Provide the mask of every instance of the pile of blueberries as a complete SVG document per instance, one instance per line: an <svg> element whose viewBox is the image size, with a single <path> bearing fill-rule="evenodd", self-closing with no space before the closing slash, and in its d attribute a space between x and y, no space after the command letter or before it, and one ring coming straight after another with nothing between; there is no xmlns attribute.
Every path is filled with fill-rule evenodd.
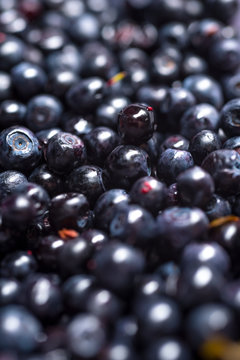
<svg viewBox="0 0 240 360"><path fill-rule="evenodd" d="M240 53L239 24L232 26L238 5L237 0L0 0L0 360L240 360L240 73Z"/></svg>

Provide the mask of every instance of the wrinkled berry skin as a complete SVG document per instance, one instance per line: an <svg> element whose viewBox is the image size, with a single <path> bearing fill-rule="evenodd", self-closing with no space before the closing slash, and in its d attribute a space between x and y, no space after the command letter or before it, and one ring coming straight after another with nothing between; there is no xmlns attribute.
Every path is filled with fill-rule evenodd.
<svg viewBox="0 0 240 360"><path fill-rule="evenodd" d="M167 192L167 188L165 184L152 177L144 177L137 180L133 185L129 194L132 202L137 204L141 206L149 211L155 215L160 210L164 207L166 199Z"/></svg>
<svg viewBox="0 0 240 360"><path fill-rule="evenodd" d="M152 107L147 106L139 104L130 104L119 113L118 120L118 132L121 137L126 144L131 144L136 145L141 144L147 141L152 137L154 129L154 112Z"/></svg>
<svg viewBox="0 0 240 360"><path fill-rule="evenodd" d="M203 161L202 165L203 169L210 173L213 179L215 184L216 190L222 194L229 195L234 195L240 191L240 155L234 150L223 149L221 150L217 150L209 154Z"/></svg>
<svg viewBox="0 0 240 360"><path fill-rule="evenodd" d="M196 206L202 208L204 208L211 199L215 189L213 180L211 176L205 171L202 168L195 166L181 173L177 178L177 185L180 197L183 203L184 204L190 206Z"/></svg>
<svg viewBox="0 0 240 360"><path fill-rule="evenodd" d="M149 157L145 151L137 147L128 145L120 145L112 151L106 160L105 165L106 170L109 175L110 179L114 185L124 189L129 189L132 184L139 178L145 176L149 176L151 173L151 168L150 161Z"/></svg>
<svg viewBox="0 0 240 360"><path fill-rule="evenodd" d="M55 135L48 141L45 155L47 164L50 170L58 174L67 174L75 168L81 166L86 160L86 149L84 144L82 140L78 137L70 133L60 132Z"/></svg>
<svg viewBox="0 0 240 360"><path fill-rule="evenodd" d="M118 209L110 224L110 236L113 238L118 239L133 245L139 246L139 247L143 246L149 247L149 244L154 235L155 231L155 224L154 220L152 216L148 211L141 207L137 205L129 205Z"/></svg>
<svg viewBox="0 0 240 360"><path fill-rule="evenodd" d="M125 190L121 189L112 189L110 190L105 192L100 196L96 202L94 209L95 219L95 223L98 228L108 231L110 223L115 215L116 212L120 207L125 206L129 204L130 200L129 196Z"/></svg>
<svg viewBox="0 0 240 360"><path fill-rule="evenodd" d="M157 172L159 179L161 179L167 183L167 184L171 184L175 182L178 175L183 171L194 166L194 162L191 153L185 150L167 149L161 155L158 162L157 168Z"/></svg>
<svg viewBox="0 0 240 360"><path fill-rule="evenodd" d="M57 196L52 199L49 211L49 218L50 222L55 229L60 230L65 228L70 229L82 230L86 227L88 223L89 211L89 204L86 197L82 194L74 193L65 193Z"/></svg>
<svg viewBox="0 0 240 360"><path fill-rule="evenodd" d="M239 136L240 134L240 99L234 99L232 100L231 100L225 104L221 111L220 116L221 125L226 134L230 137Z"/></svg>
<svg viewBox="0 0 240 360"><path fill-rule="evenodd" d="M41 151L39 143L36 137L28 128L14 126L4 130L0 134L0 162L2 166L6 169L23 171L24 173L30 171L36 167L39 163L41 159Z"/></svg>
<svg viewBox="0 0 240 360"><path fill-rule="evenodd" d="M185 245L191 241L204 238L206 235L208 227L208 220L204 212L197 208L177 207L173 207L165 210L157 217L157 231L161 239L161 237L166 240L166 244L169 244L173 249L177 250L182 249Z"/></svg>
<svg viewBox="0 0 240 360"><path fill-rule="evenodd" d="M1 309L0 314L0 350L16 351L22 353L30 353L37 348L38 343L41 332L41 325L27 310L20 306L10 305ZM14 327L9 328L10 323L14 323Z"/></svg>

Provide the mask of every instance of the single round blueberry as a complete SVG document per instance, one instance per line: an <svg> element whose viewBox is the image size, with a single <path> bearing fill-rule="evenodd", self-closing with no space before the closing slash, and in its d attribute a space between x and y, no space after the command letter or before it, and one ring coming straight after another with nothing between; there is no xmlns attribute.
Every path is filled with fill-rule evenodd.
<svg viewBox="0 0 240 360"><path fill-rule="evenodd" d="M69 105L72 109L78 113L87 113L95 109L99 106L103 99L105 94L105 85L104 81L100 78L96 77L92 77L90 78L84 79L79 82L71 87L66 94L66 98Z"/></svg>
<svg viewBox="0 0 240 360"><path fill-rule="evenodd" d="M67 328L67 338L68 346L71 351L75 356L84 358L89 359L98 356L104 345L106 340L106 335L105 330L102 324L99 319L95 316L91 314L87 313L83 313L73 318Z"/></svg>
<svg viewBox="0 0 240 360"><path fill-rule="evenodd" d="M59 132L48 140L46 151L45 154L46 161L49 169L58 174L67 174L77 167L83 165L86 160L86 149L84 144L82 140L78 137L70 133Z"/></svg>
<svg viewBox="0 0 240 360"><path fill-rule="evenodd" d="M26 123L30 129L34 131L38 131L55 127L59 124L62 113L62 106L60 102L54 97L50 95L37 95L29 101L27 106Z"/></svg>
<svg viewBox="0 0 240 360"><path fill-rule="evenodd" d="M187 138L190 139L198 133L203 130L207 130L214 131L218 130L219 124L219 114L215 107L209 104L203 104L199 104L188 109L183 115L180 121L181 134Z"/></svg>
<svg viewBox="0 0 240 360"><path fill-rule="evenodd" d="M177 207L173 207L163 211L157 218L157 229L159 236L167 240L169 245L170 245L176 250L182 249L186 244L194 240L203 239L206 235L208 228L208 219L204 212L198 208Z"/></svg>
<svg viewBox="0 0 240 360"><path fill-rule="evenodd" d="M35 248L34 253L39 264L41 269L44 271L49 272L57 271L59 269L58 266L59 253L64 244L64 240L57 236L53 235L47 235L40 237L40 238L37 244L35 244Z"/></svg>
<svg viewBox="0 0 240 360"><path fill-rule="evenodd" d="M20 102L13 100L6 100L1 103L0 108L0 126L1 128L5 128L16 125L21 125L24 121L26 113L26 106Z"/></svg>
<svg viewBox="0 0 240 360"><path fill-rule="evenodd" d="M120 112L118 118L118 130L119 134L126 144L140 144L147 141L152 137L154 129L154 112L152 107L139 104L130 104Z"/></svg>
<svg viewBox="0 0 240 360"><path fill-rule="evenodd" d="M105 232L102 231L97 229L89 229L85 231L80 235L83 237L91 244L95 251L98 251L102 249L105 245L105 244L109 242L109 239Z"/></svg>
<svg viewBox="0 0 240 360"><path fill-rule="evenodd" d="M97 17L90 13L84 13L84 14L80 16L70 24L69 32L76 42L81 43L90 41L95 40L99 37L100 29L100 25Z"/></svg>
<svg viewBox="0 0 240 360"><path fill-rule="evenodd" d="M0 173L0 197L1 201L7 196L13 194L15 190L19 185L28 183L27 182L27 178L22 173L12 170L7 170L9 171L4 171Z"/></svg>
<svg viewBox="0 0 240 360"><path fill-rule="evenodd" d="M157 172L159 179L161 179L167 183L167 184L171 184L175 182L178 175L185 170L194 166L194 162L191 153L185 150L167 149L161 155L158 162L157 167Z"/></svg>
<svg viewBox="0 0 240 360"><path fill-rule="evenodd" d="M205 208L206 215L207 215L209 220L211 221L225 216L231 215L232 211L231 205L229 201L220 196L216 194L214 194L211 200L210 200Z"/></svg>
<svg viewBox="0 0 240 360"><path fill-rule="evenodd" d="M9 71L12 67L19 63L23 60L24 52L24 45L23 41L13 36L6 36L4 40L0 44L0 70L5 70Z"/></svg>
<svg viewBox="0 0 240 360"><path fill-rule="evenodd" d="M93 130L94 126L91 120L92 120L91 117L87 117L70 113L65 113L62 119L62 127L64 131L80 137L84 136Z"/></svg>
<svg viewBox="0 0 240 360"><path fill-rule="evenodd" d="M210 174L205 171L201 168L197 166L191 167L193 168L188 169L181 173L177 178L177 184L179 195L183 203L184 204L190 206L196 206L202 208L204 208L211 199L213 195L215 189L213 180Z"/></svg>
<svg viewBox="0 0 240 360"><path fill-rule="evenodd" d="M116 213L111 222L109 227L110 231L110 236L128 243L134 245L141 247L148 247L152 240L155 233L155 224L154 220L152 216L148 211L141 207L137 205L131 205L123 207L116 210Z"/></svg>
<svg viewBox="0 0 240 360"><path fill-rule="evenodd" d="M12 83L10 75L8 73L0 71L0 99L1 101L6 100L10 100L8 99L12 97Z"/></svg>
<svg viewBox="0 0 240 360"><path fill-rule="evenodd" d="M68 176L66 183L67 188L71 192L77 192L85 195L87 198L91 206L92 206L100 195L106 191L106 184L108 180L106 179L102 169L96 166L89 165L85 165L77 168L72 171Z"/></svg>
<svg viewBox="0 0 240 360"><path fill-rule="evenodd" d="M0 307L12 304L16 304L18 303L21 296L21 291L22 289L20 283L14 279L2 278L0 280Z"/></svg>
<svg viewBox="0 0 240 360"><path fill-rule="evenodd" d="M4 275L8 277L12 277L19 280L25 279L29 274L34 273L37 269L37 263L34 257L26 252L22 251L18 251L7 255L2 261L2 271Z"/></svg>
<svg viewBox="0 0 240 360"><path fill-rule="evenodd" d="M203 58L194 53L188 53L190 54L186 54L182 62L182 66L181 71L182 72L184 77L187 77L191 75L194 75L206 73L208 72L208 62Z"/></svg>
<svg viewBox="0 0 240 360"><path fill-rule="evenodd" d="M200 74L198 75L191 75L184 79L183 83L183 87L190 91L195 97L198 103L206 103L210 104L218 109L222 107L223 101L223 96L221 88L218 82L209 76Z"/></svg>
<svg viewBox="0 0 240 360"><path fill-rule="evenodd" d="M84 229L88 226L89 218L89 204L87 198L83 194L75 193L65 193L58 195L52 199L51 204L49 210L49 219L51 224L55 229L60 230L65 228L68 229L75 229L80 231Z"/></svg>
<svg viewBox="0 0 240 360"><path fill-rule="evenodd" d="M150 161L149 157L145 151L137 147L128 145L120 145L113 150L110 154L106 160L105 165L106 169L111 181L114 186L118 186L128 190L132 184L139 178L145 176L149 176L151 173L151 168Z"/></svg>
<svg viewBox="0 0 240 360"><path fill-rule="evenodd" d="M11 72L13 86L17 92L18 96L26 100L33 96L43 92L45 88L47 81L47 76L42 68L36 65L26 62L22 62L14 67Z"/></svg>
<svg viewBox="0 0 240 360"><path fill-rule="evenodd" d="M116 147L120 144L120 139L114 131L107 127L97 127L84 136L84 142L86 145L88 159L92 163L100 166L103 165L106 158L114 149Z"/></svg>
<svg viewBox="0 0 240 360"><path fill-rule="evenodd" d="M209 57L211 63L213 68L222 71L232 72L238 68L240 60L240 50L239 41L236 39L232 38L228 39L222 39L218 41L210 48Z"/></svg>
<svg viewBox="0 0 240 360"><path fill-rule="evenodd" d="M24 171L22 172L30 171L38 165L41 159L41 150L38 141L36 137L29 129L22 127L13 126L4 130L0 134L0 151L1 165L6 169Z"/></svg>
<svg viewBox="0 0 240 360"><path fill-rule="evenodd" d="M202 130L192 137L189 144L189 150L193 157L194 161L197 165L201 165L202 162L204 158L212 152L221 148L221 142L219 136L214 132L210 130Z"/></svg>
<svg viewBox="0 0 240 360"><path fill-rule="evenodd" d="M177 338L173 337L164 337L164 338L157 340L151 344L146 348L144 360L150 360L154 359L159 360L168 360L169 356L170 353L171 355L171 360L190 360L192 359L190 350L189 349L186 344Z"/></svg>
<svg viewBox="0 0 240 360"><path fill-rule="evenodd" d="M224 305L216 303L207 303L209 304L202 305L192 310L188 316L186 322L186 333L187 339L193 348L199 349L205 342L211 338L218 337L223 337L227 339L233 340L236 336L236 322L234 314L231 309Z"/></svg>
<svg viewBox="0 0 240 360"><path fill-rule="evenodd" d="M130 191L129 195L132 202L141 206L149 211L154 215L158 213L158 211L162 210L165 205L167 192L167 188L165 184L152 177L144 177L137 180L133 185Z"/></svg>
<svg viewBox="0 0 240 360"><path fill-rule="evenodd" d="M205 18L198 20L191 23L189 27L188 32L190 42L195 49L204 55L206 54L206 53L216 40L220 38L223 25L222 23L215 19L209 18Z"/></svg>
<svg viewBox="0 0 240 360"><path fill-rule="evenodd" d="M220 119L221 125L224 131L227 135L231 137L240 135L240 100L238 99L233 99L226 103L222 109L220 115Z"/></svg>
<svg viewBox="0 0 240 360"><path fill-rule="evenodd" d="M227 274L230 269L230 258L228 254L221 245L215 242L208 242L200 243L194 242L187 245L183 251L181 258L181 267L186 268L195 267L201 265L208 266L212 268L216 268L220 272L223 274Z"/></svg>
<svg viewBox="0 0 240 360"><path fill-rule="evenodd" d="M226 195L237 194L240 190L239 184L240 176L240 155L234 150L223 149L221 150L216 150L211 153L203 160L202 165L203 169L210 173L210 174L214 180L216 191Z"/></svg>
<svg viewBox="0 0 240 360"><path fill-rule="evenodd" d="M54 196L59 194L63 192L63 183L62 178L55 174L51 171L48 168L46 164L44 164L37 167L36 167L30 175L29 177L29 181L36 183L40 185L47 191L49 195Z"/></svg>
<svg viewBox="0 0 240 360"><path fill-rule="evenodd" d="M104 230L109 231L109 226L116 213L117 209L128 204L130 201L129 197L126 191L121 189L112 189L105 192L100 196L96 202L94 209L95 221L97 227Z"/></svg>
<svg viewBox="0 0 240 360"><path fill-rule="evenodd" d="M145 265L145 260L143 254L138 250L129 245L118 242L112 242L105 245L106 246L95 255L95 268L94 270L97 280L109 289L114 291L114 292L123 294L129 291L133 285L134 281L137 276L143 272Z"/></svg>
<svg viewBox="0 0 240 360"><path fill-rule="evenodd" d="M233 99L238 98L240 97L240 73L238 72L233 74L232 74L223 79L223 84L222 84L226 98L229 100Z"/></svg>
<svg viewBox="0 0 240 360"><path fill-rule="evenodd" d="M3 307L0 311L0 348L3 352L3 350L13 351L23 353L30 353L37 348L38 344L40 340L41 332L41 326L39 322L25 309L19 306L10 305L12 306ZM12 323L12 326L8 325Z"/></svg>

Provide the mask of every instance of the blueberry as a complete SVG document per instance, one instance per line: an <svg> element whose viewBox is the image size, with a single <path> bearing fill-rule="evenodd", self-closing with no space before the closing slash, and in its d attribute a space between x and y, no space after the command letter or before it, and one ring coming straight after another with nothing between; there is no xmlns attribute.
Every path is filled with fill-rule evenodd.
<svg viewBox="0 0 240 360"><path fill-rule="evenodd" d="M209 72L208 71L208 65L207 61L203 58L199 56L194 53L189 53L188 55L187 53L182 62L182 66L181 70L183 74L184 77L187 77L191 75L195 75L205 73Z"/></svg>
<svg viewBox="0 0 240 360"><path fill-rule="evenodd" d="M163 209L165 204L167 189L165 184L152 177L144 177L137 180L133 185L129 194L132 202L137 204L141 206L149 211L155 215L159 211Z"/></svg>
<svg viewBox="0 0 240 360"><path fill-rule="evenodd" d="M26 252L22 251L18 251L10 254L5 257L2 261L2 272L5 276L10 277L12 277L20 280L24 279L30 274L35 272L37 268L37 263L34 257Z"/></svg>
<svg viewBox="0 0 240 360"><path fill-rule="evenodd" d="M58 174L66 174L70 172L75 168L83 165L86 160L86 149L84 144L82 140L75 135L72 135L71 133L59 132L48 140L46 151L45 154L46 161L49 169Z"/></svg>
<svg viewBox="0 0 240 360"><path fill-rule="evenodd" d="M25 100L29 99L31 97L43 92L45 88L47 81L47 77L45 73L42 68L36 65L26 62L22 62L14 67L11 72L12 79L13 85L18 94L19 97Z"/></svg>
<svg viewBox="0 0 240 360"><path fill-rule="evenodd" d="M24 48L25 44L21 40L14 36L6 36L4 40L5 41L1 41L0 46L0 63L1 61L0 69L6 71L4 70L9 70L14 66L23 60L24 52Z"/></svg>
<svg viewBox="0 0 240 360"><path fill-rule="evenodd" d="M224 150L218 150L214 151L207 156L203 161L202 166L204 170L208 171L214 180L216 190L222 194L226 194L229 195L237 193L240 191L239 188L240 164L240 155L236 151L232 150L222 149Z"/></svg>
<svg viewBox="0 0 240 360"><path fill-rule="evenodd" d="M218 130L219 124L219 114L215 107L209 104L204 104L204 103L192 107L187 110L183 115L180 122L181 134L187 138L190 139L198 133L203 130L207 130L214 131Z"/></svg>
<svg viewBox="0 0 240 360"><path fill-rule="evenodd" d="M25 194L17 194L17 193L7 197L2 201L1 208L2 220L4 225L11 228L24 229L35 219L38 213L38 206L35 201Z"/></svg>
<svg viewBox="0 0 240 360"><path fill-rule="evenodd" d="M159 40L161 44L170 44L178 47L181 49L185 48L186 45L188 40L187 35L187 30L186 25L180 22L169 22L168 24L164 25L160 28L159 35Z"/></svg>
<svg viewBox="0 0 240 360"><path fill-rule="evenodd" d="M47 92L48 92L52 95L58 98L64 98L65 95L69 89L79 81L79 78L75 72L68 69L60 69L55 71L49 75L49 79L47 84L46 87Z"/></svg>
<svg viewBox="0 0 240 360"><path fill-rule="evenodd" d="M216 268L214 269L206 265L195 265L194 267L186 268L185 269L180 276L178 284L178 288L177 295L179 300L183 307L187 308L195 306L199 304L205 303L213 301L217 301L220 299L220 295L225 282L222 273L217 270Z"/></svg>
<svg viewBox="0 0 240 360"><path fill-rule="evenodd" d="M49 194L49 195L54 196L59 194L62 193L63 189L63 182L61 178L57 175L48 169L46 164L44 164L37 167L36 167L30 175L29 177L29 181L36 183L42 186Z"/></svg>
<svg viewBox="0 0 240 360"><path fill-rule="evenodd" d="M88 226L89 216L89 204L87 198L83 194L73 193L65 193L58 195L52 199L51 204L49 210L49 216L50 222L54 228L60 230L65 228L68 229L75 229L80 231L84 229Z"/></svg>
<svg viewBox="0 0 240 360"><path fill-rule="evenodd" d="M151 66L152 70L152 77L155 81L159 83L168 84L175 80L179 77L180 67L180 63L179 59L174 56L175 54L174 55L167 53L165 49L157 52L152 58L152 62ZM176 52L178 51L177 49Z"/></svg>
<svg viewBox="0 0 240 360"><path fill-rule="evenodd" d="M190 91L195 97L198 103L207 103L217 108L217 109L221 108L221 107L223 103L223 96L221 88L217 81L215 80L211 77L206 75L198 74L196 75L191 75L184 79L183 83L183 87Z"/></svg>
<svg viewBox="0 0 240 360"><path fill-rule="evenodd" d="M10 75L7 73L0 71L0 101L7 100L12 96L12 83Z"/></svg>
<svg viewBox="0 0 240 360"><path fill-rule="evenodd" d="M64 47L60 51L52 52L47 56L46 63L47 68L49 72L64 70L67 70L72 71L77 74L81 71L82 67L82 61L83 63L82 57L77 47L74 46L69 44Z"/></svg>
<svg viewBox="0 0 240 360"><path fill-rule="evenodd" d="M110 154L106 160L105 165L107 171L109 175L111 180L115 186L119 186L121 188L127 189L139 178L145 176L149 176L151 172L150 161L149 157L145 151L137 147L128 145L120 145L113 150Z"/></svg>
<svg viewBox="0 0 240 360"><path fill-rule="evenodd" d="M223 337L229 339L234 339L236 336L236 324L234 315L232 311L226 306L221 304L215 303L210 303L197 307L191 311L186 321L186 332L187 338L192 347L198 349L202 346L204 342L212 338L217 337Z"/></svg>
<svg viewBox="0 0 240 360"><path fill-rule="evenodd" d="M160 238L165 238L168 244L173 247L174 250L182 249L186 244L195 239L196 240L204 238L206 234L208 227L208 220L204 212L197 208L177 207L173 207L163 211L157 218L157 227ZM161 243L159 240L160 251L161 251Z"/></svg>
<svg viewBox="0 0 240 360"><path fill-rule="evenodd" d="M95 77L89 77L91 78L84 79L79 82L71 87L66 94L66 98L69 105L72 109L78 113L87 113L92 110L97 108L97 107L102 101L104 97L106 91L104 82L101 78Z"/></svg>
<svg viewBox="0 0 240 360"><path fill-rule="evenodd" d="M187 169L192 167L194 164L192 156L190 152L184 150L168 149L161 154L157 166L157 171L158 177L164 181L169 184L171 184L175 182L178 175L183 171Z"/></svg>
<svg viewBox="0 0 240 360"><path fill-rule="evenodd" d="M41 332L41 328L40 324L28 311L21 307L12 305L10 306L2 307L0 314L0 350L9 350L22 353L29 353L36 349L40 340ZM9 324L13 323L15 325L9 328Z"/></svg>
<svg viewBox="0 0 240 360"><path fill-rule="evenodd" d="M137 301L141 298L143 302L146 301L151 300L154 298L158 299L157 298L164 293L164 283L162 279L156 274L145 274L140 277L136 283L135 288L135 298Z"/></svg>
<svg viewBox="0 0 240 360"><path fill-rule="evenodd" d="M125 190L119 189L112 189L103 193L98 199L96 203L94 208L95 220L96 226L101 229L108 231L109 230L109 226L116 213L117 209L123 206L128 204L130 201L129 197Z"/></svg>
<svg viewBox="0 0 240 360"><path fill-rule="evenodd" d="M124 244L119 242L111 242L113 243L106 244L101 251L98 252L95 257L95 275L98 281L111 290L115 291L117 293L122 293L128 292L131 288L135 279L135 277L143 272L145 265L145 260L143 254L138 250L129 245Z"/></svg>
<svg viewBox="0 0 240 360"><path fill-rule="evenodd" d="M86 145L88 160L95 164L100 166L103 165L106 158L114 149L114 148L120 144L120 140L117 134L112 130L106 127L97 127L84 136L84 142Z"/></svg>
<svg viewBox="0 0 240 360"><path fill-rule="evenodd" d="M229 201L218 195L214 194L212 198L208 203L205 209L207 215L210 221L211 221L215 219L230 215L232 213L232 209L230 204Z"/></svg>
<svg viewBox="0 0 240 360"><path fill-rule="evenodd" d="M90 275L75 275L68 278L65 282L63 286L63 293L64 303L68 311L73 312L85 311L87 303L90 291L95 287L95 278Z"/></svg>
<svg viewBox="0 0 240 360"><path fill-rule="evenodd" d="M86 241L83 237L78 237L67 242L60 248L58 261L59 263L59 267L60 271L64 277L77 274L82 271L85 267L92 254L92 248L91 244Z"/></svg>
<svg viewBox="0 0 240 360"><path fill-rule="evenodd" d="M42 130L36 133L36 135L44 151L46 147L48 142L52 137L62 131L58 128L50 128L52 129Z"/></svg>
<svg viewBox="0 0 240 360"><path fill-rule="evenodd" d="M122 207L116 210L116 213L112 220L110 224L110 237L115 238L137 246L149 247L149 244L154 235L155 231L155 225L154 220L151 214L146 210L137 205L131 205L124 207Z"/></svg>
<svg viewBox="0 0 240 360"><path fill-rule="evenodd" d="M62 127L64 131L80 137L85 135L89 133L94 128L93 124L89 118L84 116L74 114L70 113L65 113L62 120Z"/></svg>
<svg viewBox="0 0 240 360"><path fill-rule="evenodd" d="M12 304L16 304L18 303L21 296L21 287L20 283L16 280L15 279L1 278L0 283L0 305L3 306L9 305Z"/></svg>
<svg viewBox="0 0 240 360"><path fill-rule="evenodd" d="M203 54L207 52L212 45L217 39L221 38L221 31L223 27L222 23L215 19L209 18L205 18L191 23L188 30L190 42L195 49Z"/></svg>
<svg viewBox="0 0 240 360"><path fill-rule="evenodd" d="M46 271L54 271L58 270L58 265L59 253L64 244L64 240L57 236L53 235L47 235L49 236L44 236L39 239L37 244L35 244L36 249L34 251L37 260L40 265L41 269L45 270Z"/></svg>
<svg viewBox="0 0 240 360"><path fill-rule="evenodd" d="M240 73L238 72L228 76L223 79L223 84L222 84L226 98L229 100L233 99L238 98L240 97Z"/></svg>
<svg viewBox="0 0 240 360"><path fill-rule="evenodd" d="M161 150L162 152L170 148L172 149L181 150L188 150L189 146L189 142L187 139L180 135L173 135L168 137L162 142L161 146Z"/></svg>
<svg viewBox="0 0 240 360"><path fill-rule="evenodd" d="M229 256L222 246L215 242L206 242L200 243L194 242L187 245L183 251L181 259L181 264L182 268L193 268L201 265L217 269L220 273L227 274L230 269L230 260Z"/></svg>
<svg viewBox="0 0 240 360"><path fill-rule="evenodd" d="M118 129L117 128L117 121L119 113L120 109L121 110L128 105L130 101L127 97L119 95L112 95L112 97L108 100L99 105L96 111L96 124L97 126L101 126L108 127L114 130Z"/></svg>
<svg viewBox="0 0 240 360"><path fill-rule="evenodd" d="M140 87L140 88L137 92L136 96L138 102L143 104L144 103L148 104L153 107L155 112L157 113L159 109L162 105L164 102L168 92L168 87L164 85L151 85L147 84L144 86Z"/></svg>
<svg viewBox="0 0 240 360"><path fill-rule="evenodd" d="M223 39L218 41L211 47L209 55L210 61L211 62L214 69L218 69L220 71L228 71L232 72L237 69L239 64L240 58L240 48L239 43L237 39Z"/></svg>
<svg viewBox="0 0 240 360"><path fill-rule="evenodd" d="M160 296L156 299L150 300L143 303L140 307L136 307L137 315L139 323L139 332L142 339L148 343L158 339L159 337L176 334L179 328L181 320L181 315L180 310L177 304L171 299L164 296Z"/></svg>
<svg viewBox="0 0 240 360"><path fill-rule="evenodd" d="M240 100L238 99L234 99L232 100L231 100L225 104L221 111L220 116L221 125L226 134L231 137L240 135Z"/></svg>
<svg viewBox="0 0 240 360"><path fill-rule="evenodd" d="M204 158L212 152L221 148L221 142L219 136L214 132L210 130L202 130L192 137L189 144L189 150L193 157L194 161L197 165L201 165L202 162Z"/></svg>
<svg viewBox="0 0 240 360"><path fill-rule="evenodd" d="M88 229L82 233L82 235L93 247L95 251L98 251L102 249L109 240L108 236L103 231L95 229Z"/></svg>
<svg viewBox="0 0 240 360"><path fill-rule="evenodd" d="M96 40L99 36L100 29L100 25L97 17L90 13L84 13L84 14L80 16L71 23L69 29L70 35L77 41L75 42L81 43L89 41Z"/></svg>
<svg viewBox="0 0 240 360"><path fill-rule="evenodd" d="M102 324L99 319L95 316L91 314L87 313L83 313L73 318L67 328L67 338L68 346L71 351L75 356L85 358L85 359L92 358L98 356L105 343L106 339L106 335L105 330Z"/></svg>
<svg viewBox="0 0 240 360"><path fill-rule="evenodd" d="M225 285L222 290L221 295L222 301L236 312L237 316L239 316L240 307L239 298L239 293L240 289L239 287L240 285L238 280L233 280L226 284Z"/></svg>
<svg viewBox="0 0 240 360"><path fill-rule="evenodd" d="M168 360L168 357L170 353L171 355L171 359L174 360L190 360L192 359L190 350L188 349L187 345L182 342L182 341L175 337L164 337L164 338L157 340L149 345L146 349L145 354L144 360L150 360L154 359L159 360Z"/></svg>
<svg viewBox="0 0 240 360"><path fill-rule="evenodd" d="M27 178L21 173L13 170L7 170L9 171L4 171L0 173L0 198L1 200L5 198L7 196L14 193L15 190L19 185L28 183L27 182Z"/></svg>
<svg viewBox="0 0 240 360"><path fill-rule="evenodd" d="M62 106L60 102L54 97L50 95L37 95L31 99L28 103L27 107L26 122L30 129L34 131L38 131L51 128L56 126L59 124L62 111Z"/></svg>
<svg viewBox="0 0 240 360"><path fill-rule="evenodd" d="M132 344L124 342L125 341L117 341L117 340L111 343L110 343L106 349L103 354L103 357L100 358L100 360L117 360L119 356L120 353L121 355L122 360L137 360L137 355L132 345Z"/></svg>
<svg viewBox="0 0 240 360"><path fill-rule="evenodd" d="M97 199L106 189L106 185L108 181L103 172L102 169L96 166L89 165L85 165L77 168L72 171L68 176L66 185L70 192L78 192L84 194L87 198L91 205L95 205L94 204Z"/></svg>
<svg viewBox="0 0 240 360"><path fill-rule="evenodd" d="M189 169L188 169L180 174L177 178L177 184L179 195L182 201L185 205L198 206L196 207L204 208L211 199L215 189L213 180L211 176L205 171L201 167L195 166ZM196 188L198 190L196 193Z"/></svg>
<svg viewBox="0 0 240 360"><path fill-rule="evenodd" d="M0 134L0 160L5 169L16 170L25 171L23 172L29 171L38 165L41 159L41 152L40 148L39 143L35 135L28 129L23 127L14 126L3 130Z"/></svg>
<svg viewBox="0 0 240 360"><path fill-rule="evenodd" d="M28 277L24 284L25 299L25 303L28 308L32 311L34 315L45 321L50 321L58 318L62 311L62 302L60 289L57 283L49 276L42 274L36 274Z"/></svg>
<svg viewBox="0 0 240 360"><path fill-rule="evenodd" d="M6 100L1 103L0 108L0 127L2 128L6 128L15 125L21 125L24 121L26 113L26 106L20 102L13 100Z"/></svg>
<svg viewBox="0 0 240 360"><path fill-rule="evenodd" d="M209 10L212 14L213 15L222 21L227 22L234 16L238 8L238 4L237 0L230 0L226 2L223 0L207 0L206 5Z"/></svg>

